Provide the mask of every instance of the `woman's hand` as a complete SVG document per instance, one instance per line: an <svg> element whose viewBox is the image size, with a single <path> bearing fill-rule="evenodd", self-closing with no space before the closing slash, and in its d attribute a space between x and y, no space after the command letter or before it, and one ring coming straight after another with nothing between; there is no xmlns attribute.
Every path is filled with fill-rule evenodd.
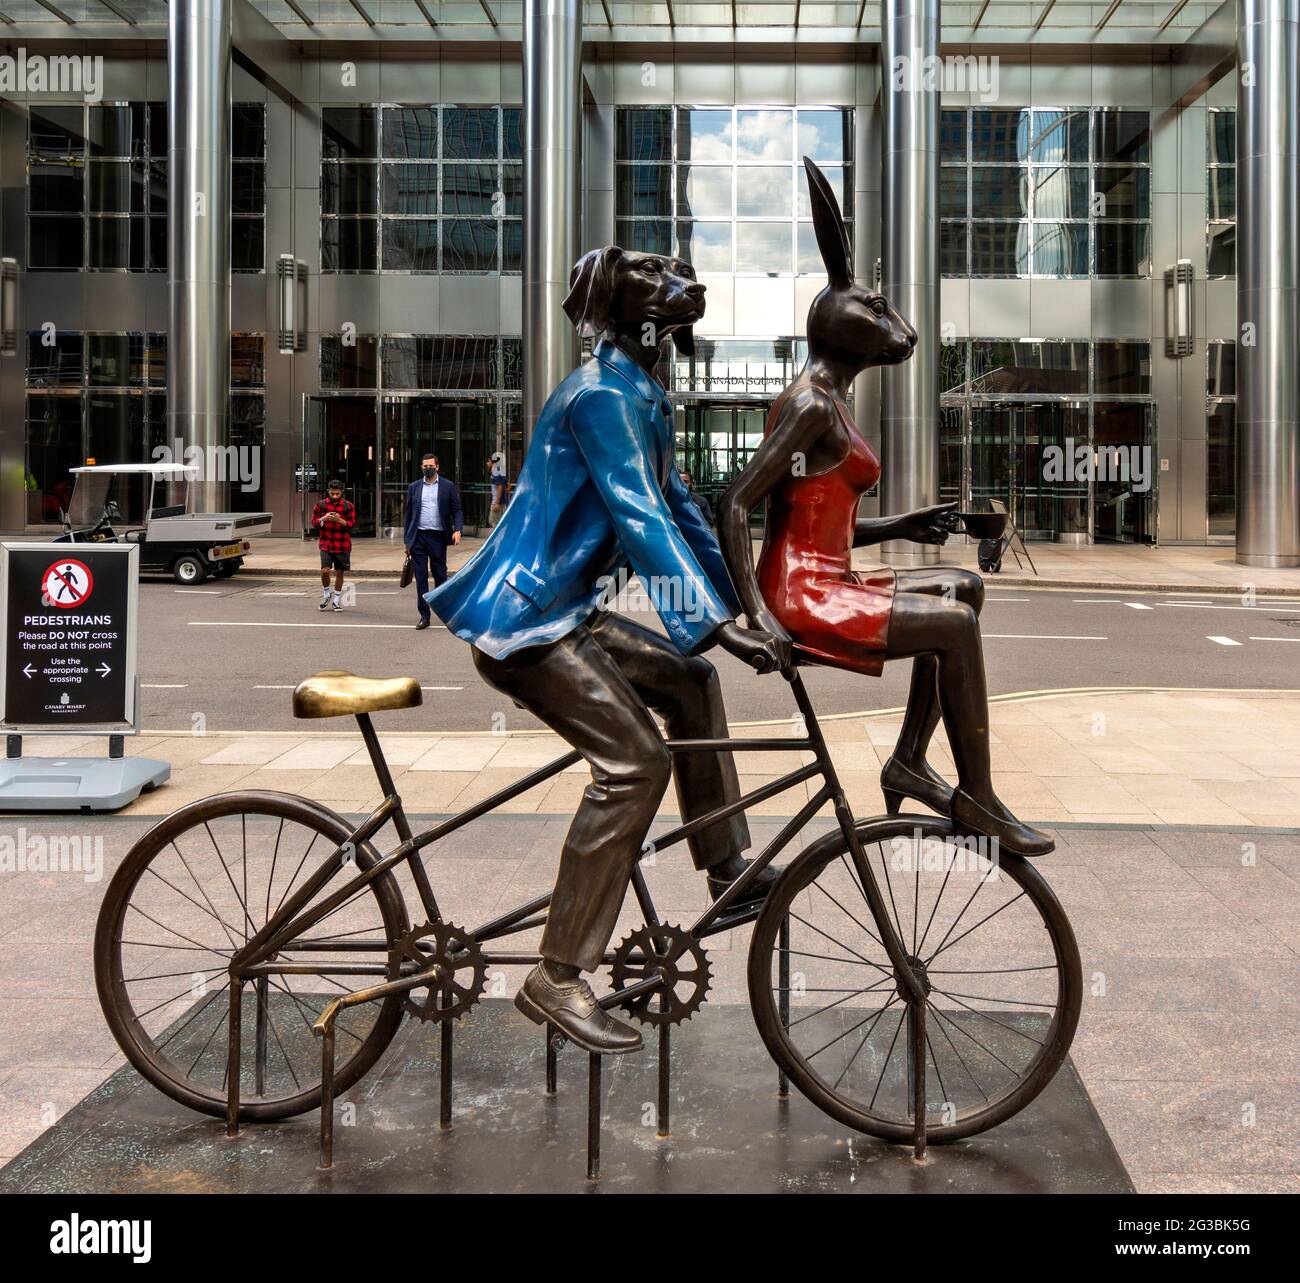
<svg viewBox="0 0 1300 1283"><path fill-rule="evenodd" d="M956 501L919 509L895 518L896 537L920 544L943 545L950 534L959 529L960 521Z"/></svg>
<svg viewBox="0 0 1300 1283"><path fill-rule="evenodd" d="M729 621L719 626L714 635L717 642L729 653L750 664L760 673L769 673L789 666L791 661L791 642L782 629L779 636L765 630L742 628L733 621Z"/></svg>

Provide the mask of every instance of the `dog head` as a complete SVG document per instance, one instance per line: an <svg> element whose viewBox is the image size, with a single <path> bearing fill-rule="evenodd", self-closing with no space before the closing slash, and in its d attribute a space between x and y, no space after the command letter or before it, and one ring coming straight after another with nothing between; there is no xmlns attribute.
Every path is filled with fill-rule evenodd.
<svg viewBox="0 0 1300 1283"><path fill-rule="evenodd" d="M682 260L664 255L623 250L615 245L587 252L574 267L564 309L581 336L598 338L610 331L631 331L639 341L656 346L670 336L679 352L686 356L694 353L692 326L703 317L705 309L705 286L698 282L690 265Z"/></svg>
<svg viewBox="0 0 1300 1283"><path fill-rule="evenodd" d="M814 354L832 356L861 368L901 363L912 355L918 336L912 326L897 312L881 292L854 281L852 250L848 232L832 187L816 164L805 156L811 210L818 247L830 281L809 307L806 330L810 349Z"/></svg>

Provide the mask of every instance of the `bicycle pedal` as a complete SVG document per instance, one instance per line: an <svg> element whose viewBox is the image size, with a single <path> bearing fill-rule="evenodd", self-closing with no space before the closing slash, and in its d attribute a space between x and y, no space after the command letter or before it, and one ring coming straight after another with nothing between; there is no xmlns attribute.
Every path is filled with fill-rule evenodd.
<svg viewBox="0 0 1300 1283"><path fill-rule="evenodd" d="M557 1032L550 1038L550 1046L553 1051L558 1053L564 1050L568 1043L568 1039L562 1034Z"/></svg>

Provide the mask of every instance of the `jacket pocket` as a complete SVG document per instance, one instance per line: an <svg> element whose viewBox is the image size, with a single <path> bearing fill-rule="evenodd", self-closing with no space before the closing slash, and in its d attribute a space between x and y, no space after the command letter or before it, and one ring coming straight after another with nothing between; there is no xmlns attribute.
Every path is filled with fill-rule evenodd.
<svg viewBox="0 0 1300 1283"><path fill-rule="evenodd" d="M555 594L544 581L520 564L515 566L506 576L506 583L516 591L529 600L540 610L546 610L555 599Z"/></svg>

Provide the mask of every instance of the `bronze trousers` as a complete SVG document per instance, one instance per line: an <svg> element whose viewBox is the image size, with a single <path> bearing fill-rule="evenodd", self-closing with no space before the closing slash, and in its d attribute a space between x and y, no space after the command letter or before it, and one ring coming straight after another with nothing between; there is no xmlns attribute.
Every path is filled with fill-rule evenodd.
<svg viewBox="0 0 1300 1283"><path fill-rule="evenodd" d="M591 777L566 838L540 951L549 961L595 970L610 940L633 870L671 774L675 780L680 813L688 821L739 798L737 773L731 753L699 752L669 755L650 710L662 716L669 739L724 738L728 732L720 684L714 667L702 657L683 657L667 639L620 616L602 612L557 642L520 651L500 661L473 650L474 663L487 683L530 711L580 752L591 768ZM696 868L707 869L748 848L750 839L743 813L712 824L688 841Z"/></svg>

